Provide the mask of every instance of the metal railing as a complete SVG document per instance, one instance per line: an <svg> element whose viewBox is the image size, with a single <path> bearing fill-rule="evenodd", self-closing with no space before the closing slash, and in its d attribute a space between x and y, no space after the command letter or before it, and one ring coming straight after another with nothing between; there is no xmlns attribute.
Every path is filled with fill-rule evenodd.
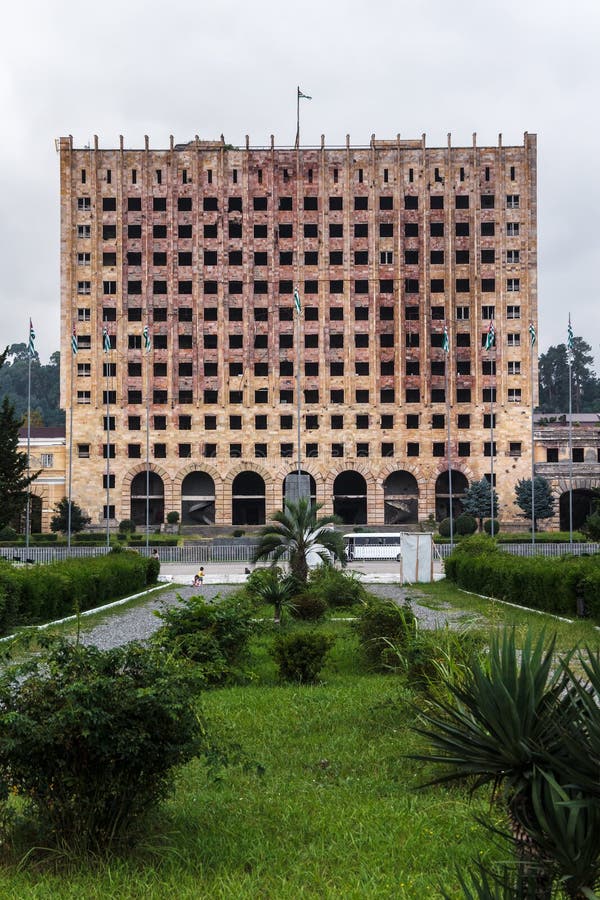
<svg viewBox="0 0 600 900"><path fill-rule="evenodd" d="M499 543L498 548L504 552L525 557L541 556L546 557L556 557L570 554L575 555L586 555L600 553L600 543L595 542L577 543L572 544L555 542L541 543ZM437 544L436 547L442 559L447 558L451 552L450 544Z"/></svg>
<svg viewBox="0 0 600 900"><path fill-rule="evenodd" d="M256 543L229 545L213 545L207 542L195 546L165 547L158 547L160 562L185 564L206 563L250 563L257 547ZM26 551L24 547L0 547L0 557L20 565L33 564L44 564L71 558L85 558L104 555L109 551L104 545L95 547L71 547L70 551L65 547L31 547ZM516 555L527 557L537 556L554 557L570 554L575 555L586 555L600 553L600 543L595 542L569 544L565 543L507 543L498 545L502 551ZM442 559L446 559L451 553L450 544L434 544L434 553ZM384 556L386 547L376 548L382 552L377 559L365 560L356 558L355 563L374 561L396 561L396 550L392 556ZM150 555L153 550L146 550L145 545L128 548L145 556Z"/></svg>

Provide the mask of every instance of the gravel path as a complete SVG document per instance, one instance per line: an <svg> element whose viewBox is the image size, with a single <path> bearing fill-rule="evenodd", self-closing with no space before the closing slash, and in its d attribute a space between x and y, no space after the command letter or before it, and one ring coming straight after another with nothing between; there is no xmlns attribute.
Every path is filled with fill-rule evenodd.
<svg viewBox="0 0 600 900"><path fill-rule="evenodd" d="M178 604L178 595L186 598L193 595L198 591L188 586L165 591L157 596L151 596L146 603L137 605L133 608L118 608L105 614L100 622L96 622L86 629L85 618L82 622L81 641L85 644L95 645L103 650L125 644L134 640L147 640L161 625L161 621L153 612ZM410 595L412 608L422 628L433 629L458 620L464 614L454 608L442 609L432 609L417 602L412 598L418 598L418 590L412 589L407 590L393 584L369 584L369 590L378 596L391 598L401 603ZM240 585L205 585L202 589L202 595L210 601L218 595L226 595L238 589Z"/></svg>

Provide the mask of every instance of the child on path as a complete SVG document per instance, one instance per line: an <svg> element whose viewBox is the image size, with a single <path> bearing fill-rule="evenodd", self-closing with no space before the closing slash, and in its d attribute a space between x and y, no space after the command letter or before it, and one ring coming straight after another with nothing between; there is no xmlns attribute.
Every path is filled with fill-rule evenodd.
<svg viewBox="0 0 600 900"><path fill-rule="evenodd" d="M199 570L195 576L193 586L196 587L202 587L204 579L204 567L201 566Z"/></svg>

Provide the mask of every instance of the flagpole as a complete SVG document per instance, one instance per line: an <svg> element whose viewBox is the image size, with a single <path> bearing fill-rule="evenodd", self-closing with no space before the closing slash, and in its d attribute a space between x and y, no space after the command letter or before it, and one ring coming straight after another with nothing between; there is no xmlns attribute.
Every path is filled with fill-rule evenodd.
<svg viewBox="0 0 600 900"><path fill-rule="evenodd" d="M573 539L573 470L572 425L572 351L573 339L570 313L569 312L567 357L568 357L568 409L569 415L568 438L569 466L569 543L572 547Z"/></svg>
<svg viewBox="0 0 600 900"><path fill-rule="evenodd" d="M295 148L299 150L300 142L300 124L299 120L300 98L300 89L297 85L297 128L296 133Z"/></svg>
<svg viewBox="0 0 600 900"><path fill-rule="evenodd" d="M110 366L108 361L106 367L106 455L106 545L108 550L110 547L110 446L110 401L109 378ZM110 347L110 338L105 328L103 339L104 343L104 350L107 355L107 359L110 359L109 355Z"/></svg>
<svg viewBox="0 0 600 900"><path fill-rule="evenodd" d="M30 534L30 505L31 501L30 480L30 454L31 432L31 362L33 350L31 319L30 321L30 334L28 348L28 376L27 399L27 476L28 480L27 489L26 516L25 541L26 550L29 550Z"/></svg>
<svg viewBox="0 0 600 900"><path fill-rule="evenodd" d="M534 450L534 356L535 330L532 322L530 325L530 366L531 383L530 387L531 399L531 539L532 545L535 545L535 473Z"/></svg>
<svg viewBox="0 0 600 900"><path fill-rule="evenodd" d="M73 391L74 369L74 360L77 350L77 339L75 329L73 325L71 348L70 379L70 407L69 430L69 441L68 464L69 469L68 480L68 501L67 524L67 555L70 555L72 530L72 457L73 435Z"/></svg>
<svg viewBox="0 0 600 900"><path fill-rule="evenodd" d="M149 495L150 487L150 447L149 432L150 410L150 375L149 336L148 325L144 330L144 337L146 357L146 455L146 533L146 549L147 555L149 550L149 523L150 501Z"/></svg>
<svg viewBox="0 0 600 900"><path fill-rule="evenodd" d="M496 362L495 357L490 360L490 372L495 373L491 376L490 397L490 479L491 485L490 496L491 514L490 531L491 537L494 537L494 394L496 387L495 367ZM488 328L488 332L485 345L485 350L490 352L495 349L496 343L496 337L494 323L492 319Z"/></svg>
<svg viewBox="0 0 600 900"><path fill-rule="evenodd" d="M450 405L449 382L450 350L448 329L446 323L444 326L444 349L446 354L445 377L446 413L447 439L447 454L448 476L449 502L450 542L451 551L453 549L454 537L453 504L452 473L451 440Z"/></svg>
<svg viewBox="0 0 600 900"><path fill-rule="evenodd" d="M300 371L301 363L301 350L300 346L301 336L301 306L298 287L296 289L294 298L296 309L296 382L297 404L297 466L298 480L297 488L299 500L301 495L301 390L301 375Z"/></svg>

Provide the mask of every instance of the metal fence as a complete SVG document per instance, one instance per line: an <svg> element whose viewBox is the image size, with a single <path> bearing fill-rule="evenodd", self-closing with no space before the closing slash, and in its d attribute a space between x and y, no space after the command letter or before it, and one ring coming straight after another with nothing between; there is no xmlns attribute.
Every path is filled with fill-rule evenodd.
<svg viewBox="0 0 600 900"><path fill-rule="evenodd" d="M205 563L250 563L257 545L248 543L220 545L207 542L193 546L173 547L166 546L157 548L161 562L186 564ZM72 558L83 558L104 555L109 552L106 546L74 546L69 550L65 547L47 546L49 547L31 547L26 551L24 547L0 547L0 557L21 565L52 562ZM568 554L579 555L595 554L600 552L600 543L569 543L513 543L499 544L500 549L511 554L529 557L535 556L554 557ZM437 555L443 560L451 554L450 544L433 544ZM145 546L129 547L142 555L150 555L152 550L147 551ZM388 557L389 561L395 560L395 552L393 557Z"/></svg>
<svg viewBox="0 0 600 900"><path fill-rule="evenodd" d="M179 547L158 547L160 560L165 563L201 563L218 562L222 563L233 562L249 563L258 544L228 545L213 545L208 543L195 546ZM85 558L103 555L109 552L107 546L72 546L70 550L65 547L29 547L26 551L25 547L0 547L0 557L19 564L48 563L73 558ZM128 548L146 556L151 555L154 548L147 550L143 544Z"/></svg>
<svg viewBox="0 0 600 900"><path fill-rule="evenodd" d="M503 551L512 554L527 557L539 556L550 557L556 557L569 554L576 555L588 555L600 552L600 543L546 543L540 542L535 544L529 543L499 543L498 547ZM451 552L450 544L437 544L436 547L442 559L447 558Z"/></svg>

